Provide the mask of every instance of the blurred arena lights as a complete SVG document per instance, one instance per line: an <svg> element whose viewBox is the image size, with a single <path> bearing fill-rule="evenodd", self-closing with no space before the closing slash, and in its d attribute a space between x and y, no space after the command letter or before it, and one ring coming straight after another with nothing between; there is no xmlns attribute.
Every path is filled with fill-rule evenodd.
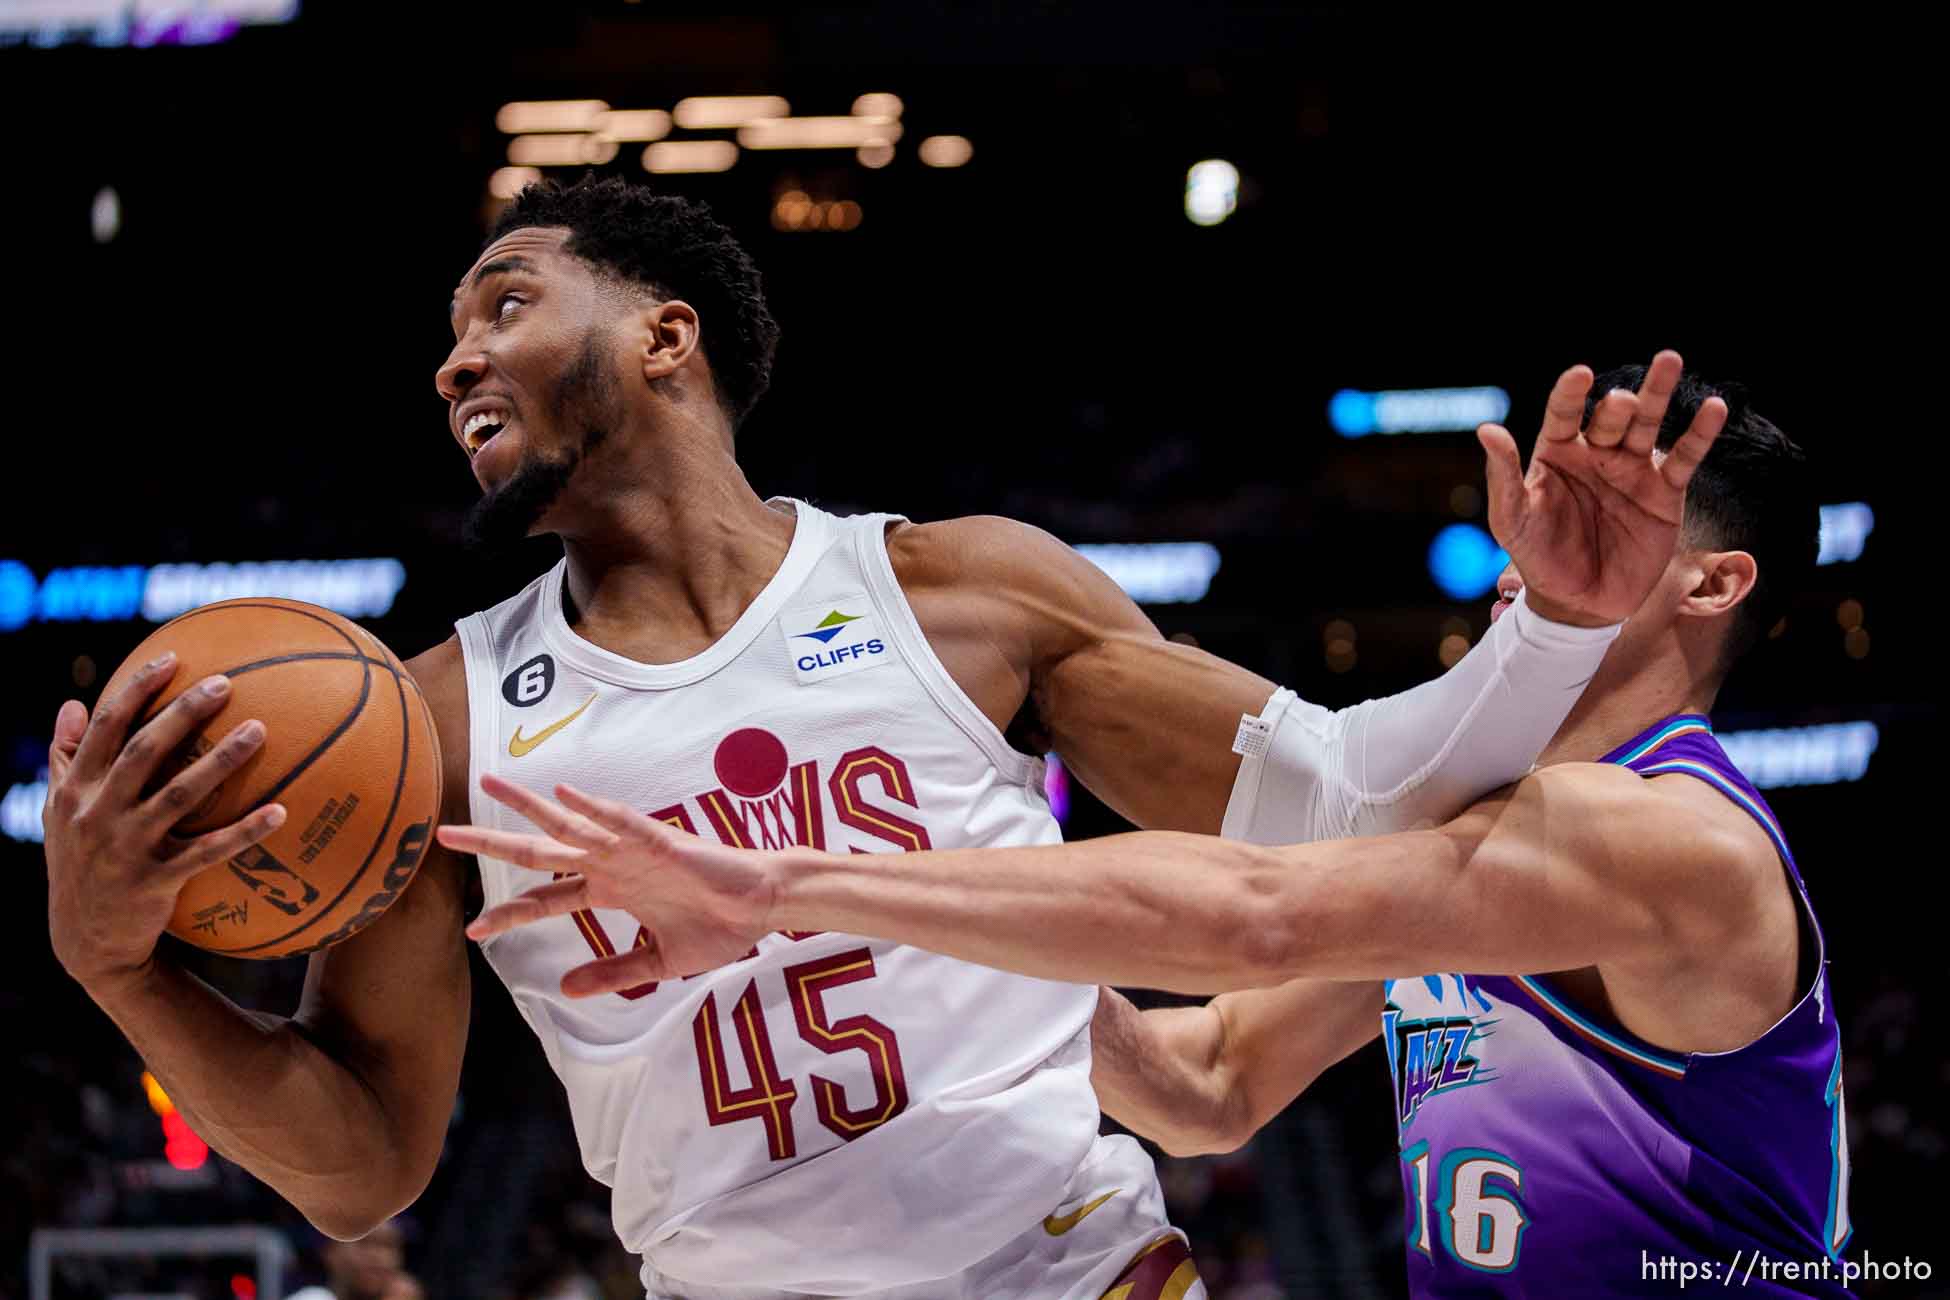
<svg viewBox="0 0 1950 1300"><path fill-rule="evenodd" d="M856 159L862 166L872 169L883 168L892 162L896 152L892 143L874 142L860 147L856 152Z"/></svg>
<svg viewBox="0 0 1950 1300"><path fill-rule="evenodd" d="M1875 515L1870 506L1862 501L1820 506L1820 538L1817 565L1826 565L1856 561L1862 554L1867 540L1875 526Z"/></svg>
<svg viewBox="0 0 1950 1300"><path fill-rule="evenodd" d="M1494 587L1498 576L1510 560L1485 529L1469 522L1447 525L1437 533L1429 549L1427 560L1430 575L1444 593L1456 600L1475 600L1489 593Z"/></svg>
<svg viewBox="0 0 1950 1300"><path fill-rule="evenodd" d="M227 40L245 25L277 25L291 22L299 15L299 0L222 0L199 4L168 3L151 0L5 0L0 5L0 47L23 44L44 49L66 44L141 47L209 45Z"/></svg>
<svg viewBox="0 0 1950 1300"><path fill-rule="evenodd" d="M613 109L599 115L593 130L603 138L620 142L646 142L660 140L669 134L673 121L671 114L660 109L620 110Z"/></svg>
<svg viewBox="0 0 1950 1300"><path fill-rule="evenodd" d="M112 187L105 186L97 192L92 202L90 216L91 232L96 243L103 244L111 242L120 231L122 222L122 206L118 192Z"/></svg>
<svg viewBox="0 0 1950 1300"><path fill-rule="evenodd" d="M592 134L528 134L514 137L508 141L507 158L511 164L539 167L548 166L561 167L602 164L611 161L618 153L616 141Z"/></svg>
<svg viewBox="0 0 1950 1300"><path fill-rule="evenodd" d="M846 116L778 118L755 121L738 129L738 143L747 149L764 150L846 148L855 149L874 144L892 144L900 139L903 127L893 119Z"/></svg>
<svg viewBox="0 0 1950 1300"><path fill-rule="evenodd" d="M904 104L897 95L883 92L875 92L861 95L855 99L851 112L856 116L886 119L898 119L904 111Z"/></svg>
<svg viewBox="0 0 1950 1300"><path fill-rule="evenodd" d="M681 141L660 141L649 145L643 153L642 164L646 171L661 174L686 173L713 173L727 171L738 161L739 149L735 143L725 140L685 140Z"/></svg>
<svg viewBox="0 0 1950 1300"><path fill-rule="evenodd" d="M936 168L951 168L963 166L972 158L973 150L972 144L967 138L957 135L936 135L925 138L919 146L918 155L925 165Z"/></svg>
<svg viewBox="0 0 1950 1300"><path fill-rule="evenodd" d="M779 196L772 209L772 225L780 231L845 231L857 228L863 219L863 210L857 202L845 200L835 202L815 201L802 190L787 190Z"/></svg>
<svg viewBox="0 0 1950 1300"><path fill-rule="evenodd" d="M1498 386L1398 390L1371 392L1344 389L1334 394L1327 406L1329 425L1342 437L1352 439L1378 434L1393 434L1474 431L1480 424L1501 422L1508 415L1510 400L1508 393Z"/></svg>
<svg viewBox="0 0 1950 1300"><path fill-rule="evenodd" d="M1184 213L1193 224L1204 227L1216 226L1231 216L1237 207L1241 174L1234 165L1222 159L1209 159L1194 163L1187 173L1184 197Z"/></svg>
<svg viewBox="0 0 1950 1300"><path fill-rule="evenodd" d="M1880 730L1874 721L1851 722L1716 733L1716 738L1733 762L1755 786L1761 789L1854 782L1863 779L1880 740Z"/></svg>
<svg viewBox="0 0 1950 1300"><path fill-rule="evenodd" d="M491 175L488 188L491 195L497 199L512 200L528 185L540 181L543 177L538 168L524 166L506 166L498 169Z"/></svg>
<svg viewBox="0 0 1950 1300"><path fill-rule="evenodd" d="M551 101L518 101L505 104L496 112L495 122L498 129L508 135L555 132L586 132L598 129L609 111L609 105L602 100L584 99Z"/></svg>
<svg viewBox="0 0 1950 1300"><path fill-rule="evenodd" d="M249 596L285 597L324 606L349 617L378 617L389 611L407 576L402 561L388 557L338 560L68 567L51 570L40 580L20 561L0 558L0 633L14 631L30 623L116 622L141 618L160 623L213 601Z"/></svg>
<svg viewBox="0 0 1950 1300"><path fill-rule="evenodd" d="M1079 544L1074 549L1113 579L1138 604L1192 603L1204 599L1221 564L1219 548L1207 542L1168 542L1164 543L1101 544Z"/></svg>
<svg viewBox="0 0 1950 1300"><path fill-rule="evenodd" d="M44 838L42 815L47 796L48 771L43 768L33 781L14 783L0 798L0 834L11 840L28 843L42 843Z"/></svg>
<svg viewBox="0 0 1950 1300"><path fill-rule="evenodd" d="M179 1170L192 1170L200 1168L207 1162L210 1153L207 1144L193 1131L153 1075L145 1070L141 1075L141 1081L151 1108L161 1120L165 1138L165 1158L171 1166Z"/></svg>
<svg viewBox="0 0 1950 1300"><path fill-rule="evenodd" d="M692 97L681 100L673 107L672 115L676 125L690 130L739 128L761 120L785 118L790 112L789 103L783 97L766 95L762 96L726 96Z"/></svg>

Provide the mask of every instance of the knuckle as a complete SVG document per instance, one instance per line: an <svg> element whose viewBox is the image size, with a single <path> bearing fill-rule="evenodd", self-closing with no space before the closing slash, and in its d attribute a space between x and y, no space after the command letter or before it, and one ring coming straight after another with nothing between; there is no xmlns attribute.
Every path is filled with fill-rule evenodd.
<svg viewBox="0 0 1950 1300"><path fill-rule="evenodd" d="M175 781L164 787L159 796L160 801L164 806L173 811L186 810L194 801L194 792L181 781Z"/></svg>

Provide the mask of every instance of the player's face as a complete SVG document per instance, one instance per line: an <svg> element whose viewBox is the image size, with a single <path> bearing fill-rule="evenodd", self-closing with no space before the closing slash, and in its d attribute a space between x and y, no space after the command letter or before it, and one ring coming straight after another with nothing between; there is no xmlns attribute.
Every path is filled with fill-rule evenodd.
<svg viewBox="0 0 1950 1300"><path fill-rule="evenodd" d="M562 250L568 232L554 227L517 230L486 248L457 289L451 310L456 343L436 377L436 386L449 403L449 431L464 452L484 493L469 520L469 534L483 541L511 540L538 530L586 452L601 442L620 420L613 341L606 329L605 302L590 268Z"/></svg>

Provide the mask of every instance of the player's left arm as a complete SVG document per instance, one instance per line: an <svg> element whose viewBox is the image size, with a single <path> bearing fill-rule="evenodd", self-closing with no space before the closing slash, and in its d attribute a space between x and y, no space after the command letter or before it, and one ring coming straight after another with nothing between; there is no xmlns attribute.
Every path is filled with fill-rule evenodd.
<svg viewBox="0 0 1950 1300"><path fill-rule="evenodd" d="M1755 869L1748 840L1696 802L1660 794L1631 771L1605 764L1547 767L1434 830L1274 848L1176 832L1141 832L1068 844L844 856L803 849L761 854L722 847L654 823L619 804L560 786L561 805L498 781L488 787L554 838L470 827L440 828L448 846L570 876L488 911L468 931L475 939L577 908L623 907L652 931L652 944L569 971L563 989L582 996L699 970L773 929L836 930L903 942L969 961L1049 979L1200 992L1271 986L1302 977L1379 980L1452 970L1520 974L1717 953L1749 926L1779 880Z"/></svg>
<svg viewBox="0 0 1950 1300"><path fill-rule="evenodd" d="M1218 832L1241 760L1230 747L1241 716L1257 713L1276 689L1271 681L1196 648L1167 640L1111 578L1083 556L1042 529L1003 517L973 516L899 528L888 536L889 557L918 621L952 676L1001 729L1008 729L1022 705L1023 740L1055 750L1082 782L1128 820L1147 828Z"/></svg>

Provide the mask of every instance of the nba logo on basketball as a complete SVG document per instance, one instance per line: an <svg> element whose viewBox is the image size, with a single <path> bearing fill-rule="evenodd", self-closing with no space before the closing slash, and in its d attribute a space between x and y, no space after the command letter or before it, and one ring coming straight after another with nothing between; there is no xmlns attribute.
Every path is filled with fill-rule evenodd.
<svg viewBox="0 0 1950 1300"><path fill-rule="evenodd" d="M799 684L809 684L888 663L892 658L886 641L879 635L871 604L863 594L786 611L778 621Z"/></svg>

